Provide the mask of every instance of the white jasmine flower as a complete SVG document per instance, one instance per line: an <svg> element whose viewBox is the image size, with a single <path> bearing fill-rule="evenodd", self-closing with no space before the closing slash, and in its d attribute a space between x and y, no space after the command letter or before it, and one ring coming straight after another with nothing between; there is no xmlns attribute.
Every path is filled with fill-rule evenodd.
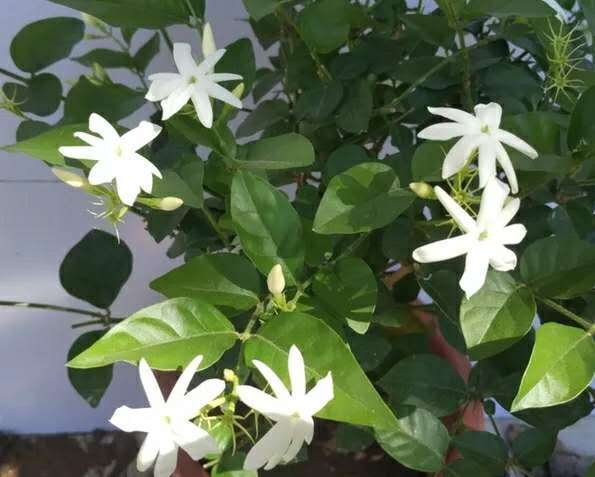
<svg viewBox="0 0 595 477"><path fill-rule="evenodd" d="M517 256L505 246L517 244L523 240L527 232L525 226L521 224L508 225L520 208L519 198L508 200L509 187L495 178L491 178L483 192L478 217L474 219L443 190L439 187L435 187L436 196L463 232L463 235L439 241L417 248L413 253L413 258L420 263L440 262L466 254L465 271L459 283L469 299L483 286L489 266L499 271L511 271L517 266Z"/></svg>
<svg viewBox="0 0 595 477"><path fill-rule="evenodd" d="M485 187L489 179L496 175L496 161L499 163L506 175L513 193L518 193L518 184L515 172L509 156L503 144L507 145L534 159L538 157L537 151L527 143L515 135L500 128L502 109L500 105L496 103L475 105L475 116L464 111L452 108L428 108L431 113L455 121L440 123L430 126L419 133L418 137L431 140L447 140L457 137L461 138L448 153L443 164L442 177L445 179L457 173L463 168L474 151L478 150L479 183L481 188Z"/></svg>
<svg viewBox="0 0 595 477"><path fill-rule="evenodd" d="M126 432L148 432L137 457L137 467L140 472L147 471L155 462L154 477L170 477L176 468L178 451L180 447L189 454L192 459L197 460L208 454L218 452L217 442L205 431L190 421L200 413L203 407L221 395L225 387L224 381L217 379L206 380L191 391L186 391L202 359L199 355L186 367L173 388L167 400L164 399L154 375L144 359L140 361L139 368L140 378L150 406L149 408L134 409L124 406L117 409L109 422Z"/></svg>
<svg viewBox="0 0 595 477"><path fill-rule="evenodd" d="M264 470L270 470L282 462L287 463L294 459L304 443L311 444L314 428L313 416L323 408L334 398L332 376L330 372L313 387L310 391L306 393L306 375L302 354L296 346L292 346L289 353L288 366L291 389L291 393L285 386L279 377L264 363L254 359L253 363L267 381L273 391L274 396L250 386L242 385L238 387L239 397L244 403L277 423L248 452L244 465L244 470L256 470L264 466Z"/></svg>
<svg viewBox="0 0 595 477"><path fill-rule="evenodd" d="M99 135L100 137L83 132L77 132L73 135L88 144L87 146L76 146L60 147L59 152L66 157L77 159L97 161L89 173L88 180L90 184L97 185L111 182L115 179L118 196L125 205L131 206L142 190L151 194L153 179L153 175L162 178L160 171L148 160L136 152L160 135L162 128L144 120L135 128L120 136L111 124L98 114L92 113L89 119L89 130Z"/></svg>
<svg viewBox="0 0 595 477"><path fill-rule="evenodd" d="M218 84L219 82L243 79L240 75L227 73L214 73L214 67L225 53L225 49L216 50L210 26L206 26L203 35L203 50L206 58L198 65L192 56L190 44L184 43L175 43L173 50L174 60L179 73L159 73L151 75L149 79L152 83L145 99L151 101L160 101L163 109L163 120L167 120L180 110L191 99L199 121L207 128L211 128L213 123L213 110L210 98L218 99L237 108L243 107L241 101L229 91Z"/></svg>
<svg viewBox="0 0 595 477"><path fill-rule="evenodd" d="M276 264L271 270L267 278L267 285L270 292L273 296L279 296L283 293L286 284L282 268L280 264Z"/></svg>

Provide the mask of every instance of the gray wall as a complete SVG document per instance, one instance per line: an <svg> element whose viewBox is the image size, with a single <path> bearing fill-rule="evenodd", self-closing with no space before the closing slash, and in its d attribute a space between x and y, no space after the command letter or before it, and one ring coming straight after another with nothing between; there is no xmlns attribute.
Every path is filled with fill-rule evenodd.
<svg viewBox="0 0 595 477"><path fill-rule="evenodd" d="M70 329L71 324L80 320L77 316L62 313L0 307L0 431L44 432L81 431L109 426L107 420L118 405L142 406L145 402L134 368L127 365L117 365L112 384L98 409L93 410L71 389L64 365L67 350L80 331ZM47 166L33 159L0 151L0 300L17 300L51 303L85 308L90 306L67 295L60 286L58 272L62 258L72 246L94 227L110 230L110 226L94 218L87 210L92 207L89 196L58 183L25 183L13 181L52 180L52 176ZM165 257L166 244L156 245L135 216L128 216L119 231L134 254L133 274L113 307L114 315L121 316L158 301L159 297L148 289L147 282L173 267L175 263ZM10 42L15 33L27 23L50 16L77 15L76 11L42 0L2 0L2 27L0 31L0 67L16 71L9 54ZM240 0L210 0L208 13L219 47L249 34L249 27L242 19L245 13ZM12 144L18 120L8 112L0 110L0 145ZM49 69L63 79L75 79L85 70L71 61L62 61ZM167 51L163 51L150 67L150 72L171 71L174 65ZM175 40L191 41L198 47L195 32L184 28L175 28L170 32ZM134 76L113 73L113 78L137 86ZM124 124L130 127L147 115L148 107ZM88 42L78 46L73 54L79 55L89 47ZM145 37L144 32L134 39L137 44Z"/></svg>

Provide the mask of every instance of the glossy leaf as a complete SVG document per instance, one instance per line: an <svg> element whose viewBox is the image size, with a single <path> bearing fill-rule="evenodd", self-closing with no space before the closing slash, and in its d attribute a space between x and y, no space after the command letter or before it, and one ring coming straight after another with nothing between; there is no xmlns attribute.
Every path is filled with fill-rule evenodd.
<svg viewBox="0 0 595 477"><path fill-rule="evenodd" d="M537 330L535 345L527 368L523 376L518 393L512 405L513 412L531 408L537 408L553 406L570 401L575 398L591 383L595 369L595 343L592 336L580 329L555 323L547 323Z"/></svg>
<svg viewBox="0 0 595 477"><path fill-rule="evenodd" d="M260 277L249 261L240 255L228 253L218 253L220 254L202 255L193 259L153 281L149 286L169 298L184 297L196 298L216 306L221 306L237 310L246 310L256 305L259 301L259 295L262 291Z"/></svg>
<svg viewBox="0 0 595 477"><path fill-rule="evenodd" d="M309 5L301 11L298 21L298 27L305 42L313 49L321 53L328 53L340 47L347 39L350 30L349 15L350 4L345 0L323 0Z"/></svg>
<svg viewBox="0 0 595 477"><path fill-rule="evenodd" d="M159 52L160 48L161 39L159 33L156 33L140 47L133 57L133 61L136 68L141 71L145 71L151 62Z"/></svg>
<svg viewBox="0 0 595 477"><path fill-rule="evenodd" d="M382 163L364 163L353 167L345 172L334 177L330 182L321 202L314 221L314 231L323 234L352 234L369 231L386 226L411 205L414 199L414 194L400 188L398 179L392 168Z"/></svg>
<svg viewBox="0 0 595 477"><path fill-rule="evenodd" d="M18 104L20 109L24 112L30 112L40 116L47 116L55 112L60 105L62 96L62 85L59 79L55 75L47 73L42 73L31 78L26 85L15 83L5 83L2 88L6 96Z"/></svg>
<svg viewBox="0 0 595 477"><path fill-rule="evenodd" d="M237 163L240 168L255 170L274 170L291 169L305 167L311 165L315 159L313 146L307 138L301 135L294 133L290 133L284 135L262 139L248 144L239 149Z"/></svg>
<svg viewBox="0 0 595 477"><path fill-rule="evenodd" d="M247 171L239 171L234 175L231 191L231 213L234 226L239 237L244 251L265 277L275 264L281 264L288 284L296 283L304 265L304 248L301 222L297 213L283 192L279 191L265 180Z"/></svg>
<svg viewBox="0 0 595 477"><path fill-rule="evenodd" d="M460 316L460 323L469 353L472 358L477 360L484 359L499 353L513 344L527 334L531 328L536 312L535 301L531 290L524 285L516 282L508 273L490 271L481 290L469 299L464 299L461 305Z"/></svg>
<svg viewBox="0 0 595 477"><path fill-rule="evenodd" d="M73 58L73 60L90 67L95 63L99 64L104 68L124 68L131 69L134 65L132 60L128 54L122 51L115 50L104 48L98 48L93 50L92 50L79 57Z"/></svg>
<svg viewBox="0 0 595 477"><path fill-rule="evenodd" d="M273 126L279 122L284 121L289 113L289 106L285 101L274 99L259 103L238 128L237 133L238 137L244 137L251 136L269 127Z"/></svg>
<svg viewBox="0 0 595 477"><path fill-rule="evenodd" d="M458 435L453 438L453 446L460 451L464 458L473 461L492 475L500 475L504 473L508 460L508 450L505 442L498 436L487 432L473 431L469 431Z"/></svg>
<svg viewBox="0 0 595 477"><path fill-rule="evenodd" d="M557 434L552 432L548 432L541 429L527 429L517 436L512 443L512 449L516 459L526 468L530 469L545 464L550 458L554 451L557 441Z"/></svg>
<svg viewBox="0 0 595 477"><path fill-rule="evenodd" d="M122 361L134 364L144 357L152 368L163 370L175 370L186 365L199 354L204 355L200 368L204 369L215 363L225 351L232 347L238 338L232 324L213 306L199 300L188 298L176 298L142 309L114 327L90 348L69 362L68 367L84 369L98 367Z"/></svg>
<svg viewBox="0 0 595 477"><path fill-rule="evenodd" d="M369 84L363 79L352 84L348 90L344 101L338 111L337 125L346 131L352 133L359 133L368 129L368 126L371 119L373 107L373 101L372 92Z"/></svg>
<svg viewBox="0 0 595 477"><path fill-rule="evenodd" d="M185 205L196 208L202 208L204 203L203 190L204 163L195 156L190 155L182 157L171 169L162 169L162 179L154 179L152 195L156 197L177 197L183 200Z"/></svg>
<svg viewBox="0 0 595 477"><path fill-rule="evenodd" d="M243 0L245 7L249 14L255 21L259 21L264 17L274 12L280 4L280 0Z"/></svg>
<svg viewBox="0 0 595 477"><path fill-rule="evenodd" d="M126 244L114 236L100 230L92 230L68 252L60 267L60 280L65 290L71 295L88 302L99 308L109 308L117 297L121 289L128 279L132 270L132 255Z"/></svg>

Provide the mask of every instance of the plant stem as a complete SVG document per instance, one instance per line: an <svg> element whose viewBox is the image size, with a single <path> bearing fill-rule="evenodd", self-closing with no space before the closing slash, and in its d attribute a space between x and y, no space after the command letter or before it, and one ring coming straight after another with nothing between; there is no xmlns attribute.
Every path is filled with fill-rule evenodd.
<svg viewBox="0 0 595 477"><path fill-rule="evenodd" d="M106 324L106 320L104 319L102 320L92 320L84 322L76 323L71 326L72 329L74 329L95 325L101 325L105 326ZM118 319L110 318L110 323L118 323L124 320Z"/></svg>
<svg viewBox="0 0 595 477"><path fill-rule="evenodd" d="M22 76L7 70L3 68L0 68L0 73L13 79L26 83L28 83L28 79Z"/></svg>
<svg viewBox="0 0 595 477"><path fill-rule="evenodd" d="M167 31L166 28L163 28L159 30L164 39L165 42L172 53L173 53L173 44L172 40Z"/></svg>
<svg viewBox="0 0 595 477"><path fill-rule="evenodd" d="M576 314L564 307L558 303L548 298L537 296L537 300L541 302L545 305L556 311L561 314L578 324L591 334L595 334L595 324Z"/></svg>
<svg viewBox="0 0 595 477"><path fill-rule="evenodd" d="M98 318L105 320L107 313L96 312L89 310L82 309L42 303L37 303L13 301L0 301L0 306L7 307L29 308L56 311L85 315Z"/></svg>
<svg viewBox="0 0 595 477"><path fill-rule="evenodd" d="M230 249L231 245L229 240L223 231L219 227L215 218L209 209L206 206L201 209L208 221L211 226L216 233L224 244L226 248Z"/></svg>

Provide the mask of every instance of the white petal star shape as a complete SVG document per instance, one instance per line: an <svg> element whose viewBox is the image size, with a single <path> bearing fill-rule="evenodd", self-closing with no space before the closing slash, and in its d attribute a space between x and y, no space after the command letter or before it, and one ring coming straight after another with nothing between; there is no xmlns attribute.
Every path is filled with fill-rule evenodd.
<svg viewBox="0 0 595 477"><path fill-rule="evenodd" d="M430 113L449 119L454 122L444 122L432 125L419 132L418 137L423 139L444 141L459 137L457 143L450 149L443 163L442 176L445 180L464 168L474 151L478 150L479 187L484 189L490 178L496 176L496 162L500 165L506 175L513 194L518 193L518 183L515 171L508 153L503 145L510 146L532 159L538 158L538 152L522 139L511 133L500 128L502 109L498 103L477 104L474 109L475 115L453 108L428 108Z"/></svg>
<svg viewBox="0 0 595 477"><path fill-rule="evenodd" d="M143 120L137 127L120 136L113 126L99 114L93 113L89 119L89 130L100 137L84 132L75 132L74 136L86 143L86 146L68 146L60 147L59 151L63 156L75 159L97 161L89 173L88 180L90 184L95 185L110 183L115 180L116 188L120 200L127 206L132 206L142 190L150 194L152 189L153 176L162 178L160 171L148 160L137 152L143 147L155 139L163 131L161 127Z"/></svg>
<svg viewBox="0 0 595 477"><path fill-rule="evenodd" d="M498 271L510 271L517 267L517 258L515 253L505 246L521 243L527 232L525 226L521 224L508 225L519 210L520 202L518 198L507 200L510 191L508 186L495 178L491 178L483 192L477 219L472 218L452 197L439 187L435 187L436 196L463 232L463 235L438 241L418 248L413 253L413 258L417 261L423 263L437 262L451 259L466 254L465 271L459 283L468 298L480 290L485 281L489 266Z"/></svg>
<svg viewBox="0 0 595 477"><path fill-rule="evenodd" d="M325 377L318 381L310 391L306 393L306 375L303 357L297 346L292 346L289 351L288 368L291 387L291 393L272 369L258 360L253 361L254 366L258 369L270 386L275 395L271 395L251 386L244 385L238 386L238 393L242 402L275 422L274 426L263 436L247 454L244 464L244 470L256 470L262 467L267 471L282 463L288 463L296 457L304 442L310 444L313 438L314 428L313 416L325 407L334 397L332 374L329 372Z"/></svg>
<svg viewBox="0 0 595 477"><path fill-rule="evenodd" d="M187 392L188 387L203 357L198 355L185 369L174 386L167 400L163 397L156 379L146 361L142 359L139 364L140 379L151 407L135 409L124 406L117 409L110 420L113 425L126 432L143 432L148 433L137 456L137 467L140 472L146 471L154 464L154 477L170 477L177 467L178 448L182 448L192 459L198 460L211 453L219 452L217 443L205 430L191 422L207 404L221 395L225 388L225 381L217 379L208 379L189 392Z"/></svg>
<svg viewBox="0 0 595 477"><path fill-rule="evenodd" d="M199 121L207 128L211 128L213 123L213 110L211 102L211 98L217 99L238 108L242 108L242 102L229 91L217 83L222 82L243 79L240 75L228 73L214 73L214 67L227 51L223 49L215 50L214 39L209 25L203 30L203 46L204 60L198 65L193 57L190 44L184 43L175 43L173 50L174 61L179 73L159 73L151 75L149 79L152 83L145 98L150 101L160 101L163 111L163 120L167 120L175 114L191 99Z"/></svg>

